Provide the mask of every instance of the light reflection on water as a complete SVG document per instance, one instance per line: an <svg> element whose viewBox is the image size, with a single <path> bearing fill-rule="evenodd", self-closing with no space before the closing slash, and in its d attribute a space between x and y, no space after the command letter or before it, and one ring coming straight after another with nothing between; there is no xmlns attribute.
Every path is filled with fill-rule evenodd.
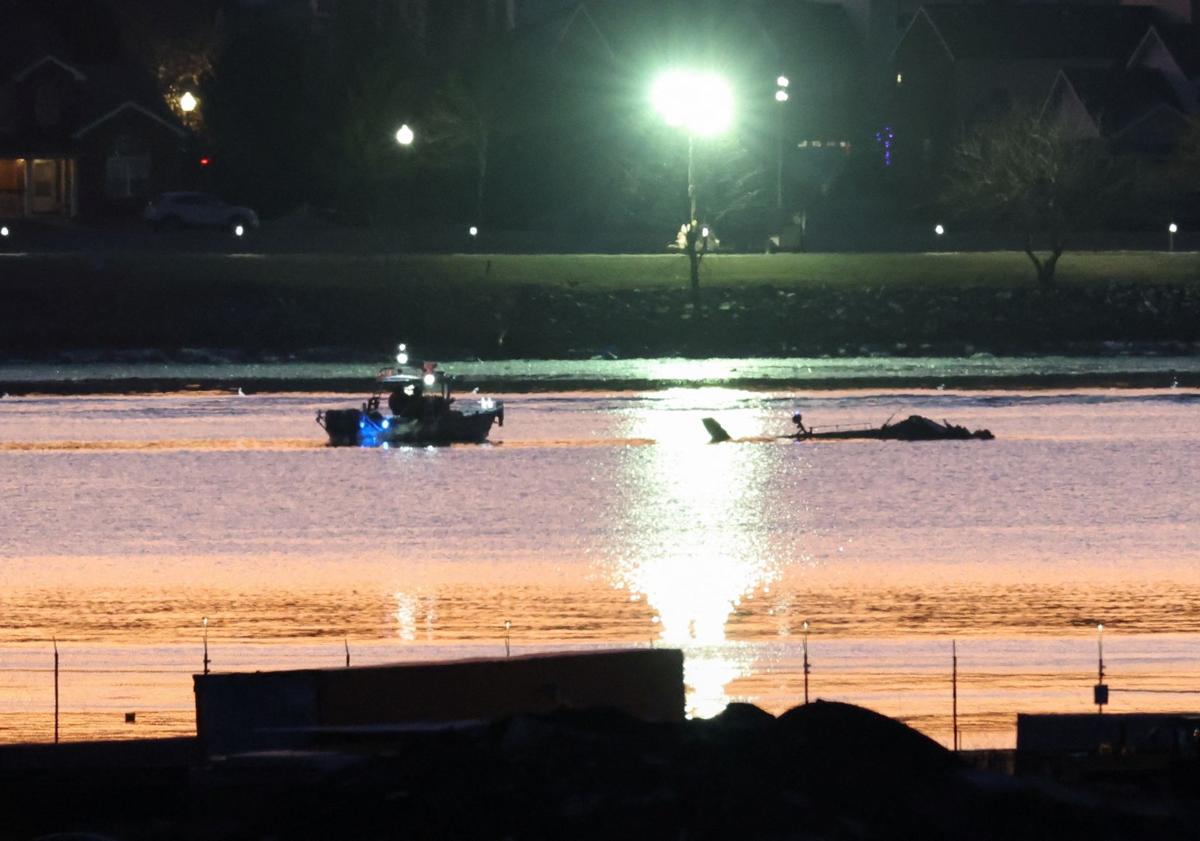
<svg viewBox="0 0 1200 841"><path fill-rule="evenodd" d="M347 644L356 663L501 654L510 619L513 652L618 645L677 645L685 649L689 713L708 716L735 698L781 713L801 698L799 627L812 621L813 696L865 703L948 741L949 640L960 642L960 705L968 746L1011 744L1016 711L1089 711L1096 621L1105 621L1114 710L1194 709L1192 696L1121 694L1124 689L1200 688L1199 496L1189 492L1200 463L1194 391L1022 393L889 392L804 394L695 389L641 394L568 394L508 397L508 423L488 446L377 451L322 448L313 411L347 400L319 395L190 395L3 399L0 408L0 741L46 738L50 705L49 638L57 635L63 653L65 732L71 738L189 733L193 722L190 673L199 667L200 618L209 615L212 653L218 670L342 665ZM810 422L879 422L896 410L994 430L997 441L915 445L892 442L801 443L775 440L798 405ZM710 414L742 441L710 446L699 419ZM137 709L137 728L123 726L121 712Z"/></svg>
<svg viewBox="0 0 1200 841"><path fill-rule="evenodd" d="M644 451L628 451L621 464L622 486L617 493L628 504L622 520L627 525L618 538L614 583L646 597L656 613L652 620L659 626L658 641L684 650L688 714L705 718L721 711L728 702L724 687L747 674L754 664L743 661L737 648L727 645L726 627L731 614L757 589L767 585L777 573L757 512L762 508L766 466L762 448L708 445L701 421L715 398L704 391L678 389L663 395L663 406L640 406L624 412L622 429L631 437L651 438L661 443ZM726 401L745 395L728 394Z"/></svg>

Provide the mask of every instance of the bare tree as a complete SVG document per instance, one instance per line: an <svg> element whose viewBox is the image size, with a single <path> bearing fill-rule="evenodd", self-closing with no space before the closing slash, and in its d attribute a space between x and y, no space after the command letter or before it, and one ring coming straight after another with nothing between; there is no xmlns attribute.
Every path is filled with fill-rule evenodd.
<svg viewBox="0 0 1200 841"><path fill-rule="evenodd" d="M940 201L955 214L1015 228L1022 238L1024 249L1035 268L1040 285L1052 284L1057 263L1073 234L1097 226L1112 214L1127 184L1101 140L1075 140L1059 127L1024 113L1011 112L981 126L955 148Z"/></svg>

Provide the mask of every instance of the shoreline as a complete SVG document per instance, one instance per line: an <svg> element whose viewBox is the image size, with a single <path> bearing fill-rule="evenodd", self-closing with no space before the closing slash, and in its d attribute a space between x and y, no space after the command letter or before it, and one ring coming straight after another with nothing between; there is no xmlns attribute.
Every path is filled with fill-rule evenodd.
<svg viewBox="0 0 1200 841"><path fill-rule="evenodd" d="M1096 389L1200 389L1200 355L1126 355L1099 354L1088 356L963 357L705 358L449 360L439 365L461 394L474 389L494 393L601 392L648 392L679 388L722 388L755 391L872 391L901 389L949 391L1034 391ZM148 351L132 358L97 354L84 358L0 363L0 396L177 393L201 392L264 393L362 393L371 389L379 364L298 359L253 361L212 351L171 359Z"/></svg>

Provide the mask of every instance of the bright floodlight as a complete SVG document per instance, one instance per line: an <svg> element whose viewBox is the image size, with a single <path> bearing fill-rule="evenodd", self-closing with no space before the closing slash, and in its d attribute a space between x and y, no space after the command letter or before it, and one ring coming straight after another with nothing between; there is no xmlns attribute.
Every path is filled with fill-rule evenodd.
<svg viewBox="0 0 1200 841"><path fill-rule="evenodd" d="M788 77L781 75L777 78L776 82L779 87L784 88L788 87L790 83Z"/></svg>
<svg viewBox="0 0 1200 841"><path fill-rule="evenodd" d="M477 226L473 225L469 227L468 232L471 237L476 237L479 233Z"/></svg>
<svg viewBox="0 0 1200 841"><path fill-rule="evenodd" d="M789 100L789 95L787 91L782 89L780 89L775 92L775 98L777 102L785 102Z"/></svg>
<svg viewBox="0 0 1200 841"><path fill-rule="evenodd" d="M179 106L182 111L186 113L192 112L197 106L198 102L195 96L190 91L186 91L179 99Z"/></svg>
<svg viewBox="0 0 1200 841"><path fill-rule="evenodd" d="M653 86L651 96L655 108L669 125L683 127L693 134L703 136L717 135L728 129L733 120L733 101L731 89L725 80L713 73L688 71L671 71L658 78Z"/></svg>
<svg viewBox="0 0 1200 841"><path fill-rule="evenodd" d="M10 234L9 228L6 226L0 226L0 237L7 238Z"/></svg>
<svg viewBox="0 0 1200 841"><path fill-rule="evenodd" d="M245 234L245 229L242 224L238 224L233 228L233 232L237 237L241 237Z"/></svg>
<svg viewBox="0 0 1200 841"><path fill-rule="evenodd" d="M1178 224L1171 222L1168 227L1168 231L1172 234L1177 233L1178 229Z"/></svg>
<svg viewBox="0 0 1200 841"><path fill-rule="evenodd" d="M410 126L404 124L395 132L395 138L398 144L405 146L409 146L414 142L415 136L414 132Z"/></svg>
<svg viewBox="0 0 1200 841"><path fill-rule="evenodd" d="M934 230L935 234L939 236L944 235L945 231L944 227L940 224L936 224Z"/></svg>

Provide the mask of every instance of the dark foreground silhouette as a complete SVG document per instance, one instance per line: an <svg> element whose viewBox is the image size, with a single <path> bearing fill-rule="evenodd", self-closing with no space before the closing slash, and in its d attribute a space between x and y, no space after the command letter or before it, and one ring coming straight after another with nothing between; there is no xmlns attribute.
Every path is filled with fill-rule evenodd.
<svg viewBox="0 0 1200 841"><path fill-rule="evenodd" d="M93 831L118 839L393 839L501 838L796 839L1160 839L1194 837L1194 803L1149 810L1130 796L1112 797L969 770L956 755L901 723L856 706L817 702L774 717L751 705L735 704L713 720L657 724L606 711L562 711L444 729L328 734L317 749L208 759L194 756L175 770L58 762L40 770L54 745L18 757L0 755L0 839L30 839L49 832Z"/></svg>

